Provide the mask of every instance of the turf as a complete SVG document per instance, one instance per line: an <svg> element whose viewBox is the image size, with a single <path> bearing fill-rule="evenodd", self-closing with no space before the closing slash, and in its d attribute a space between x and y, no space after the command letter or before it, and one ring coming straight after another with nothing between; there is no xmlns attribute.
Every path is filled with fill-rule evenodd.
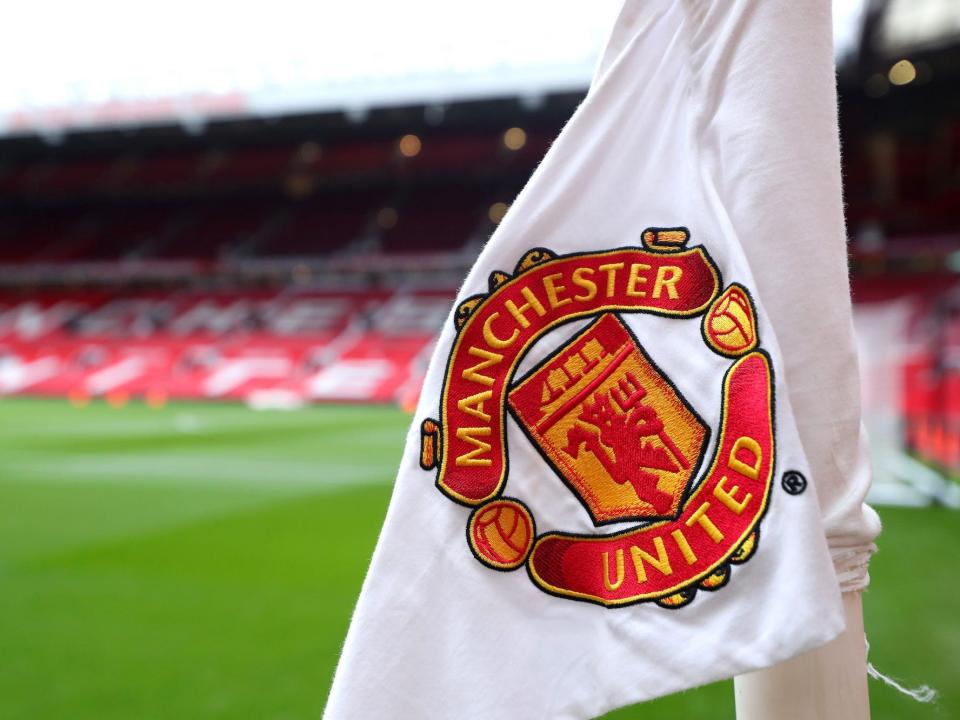
<svg viewBox="0 0 960 720"><path fill-rule="evenodd" d="M384 513L409 417L392 408L330 407L288 412L255 412L236 405L177 404L158 410L135 404L120 409L98 404L76 409L59 400L5 400L0 406L0 718L316 718L320 715L348 618ZM960 718L960 567L960 515L943 510L884 510L886 529L865 606L873 660L882 669L909 682L929 682L943 692L938 707L921 707L872 682L873 718ZM732 691L726 682L612 714L609 718L733 717Z"/></svg>

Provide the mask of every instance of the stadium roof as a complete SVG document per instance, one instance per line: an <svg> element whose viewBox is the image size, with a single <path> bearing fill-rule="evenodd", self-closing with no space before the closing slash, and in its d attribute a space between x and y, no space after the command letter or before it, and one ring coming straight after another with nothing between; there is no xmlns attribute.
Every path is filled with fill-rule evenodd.
<svg viewBox="0 0 960 720"><path fill-rule="evenodd" d="M361 118L369 108L416 104L426 105L495 97L539 98L549 94L586 89L606 33L616 15L622 0L596 0L590 3L550 0L494 0L469 4L427 0L389 3L361 0L344 3L307 3L300 0L273 0L267 4L236 3L231 0L168 0L163 3L130 3L125 0L93 0L83 3L36 0L7 8L5 41L0 46L0 65L18 70L7 74L0 88L0 135L41 134L52 138L67 130L179 123L190 129L215 118L265 117L342 110ZM892 0L891 9L910 26L894 23L884 37L895 43L941 28L954 0ZM846 57L858 44L866 0L834 0L837 54Z"/></svg>

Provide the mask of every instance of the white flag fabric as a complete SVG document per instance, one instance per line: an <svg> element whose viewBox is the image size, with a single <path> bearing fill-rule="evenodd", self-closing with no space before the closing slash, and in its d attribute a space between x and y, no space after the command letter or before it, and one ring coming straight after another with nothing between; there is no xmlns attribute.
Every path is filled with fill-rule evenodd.
<svg viewBox="0 0 960 720"><path fill-rule="evenodd" d="M844 628L839 591L862 588L878 521L863 502L870 475L860 428L858 386L845 260L829 7L827 0L627 0L588 94L476 262L441 334L406 446L390 508L348 634L324 716L330 719L592 718L611 709L768 666L831 640Z"/></svg>

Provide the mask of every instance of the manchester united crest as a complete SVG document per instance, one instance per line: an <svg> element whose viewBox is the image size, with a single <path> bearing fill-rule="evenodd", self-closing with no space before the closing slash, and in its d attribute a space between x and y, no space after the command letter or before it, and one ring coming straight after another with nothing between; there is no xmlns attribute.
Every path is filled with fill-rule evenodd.
<svg viewBox="0 0 960 720"><path fill-rule="evenodd" d="M549 594L616 607L650 600L670 609L689 604L699 590L717 591L731 579L732 567L747 561L756 549L774 470L773 370L768 356L760 347L755 309L746 287L735 283L724 288L718 269L703 246L690 247L686 228L653 228L642 232L643 246L560 256L541 248L528 251L512 273L491 274L488 293L463 300L455 314L457 334L447 367L438 418L426 418L421 425L421 467L436 472L436 487L455 502L474 508L467 521L467 542L476 559L491 568L508 572L525 566L532 581ZM631 313L648 313L699 324L705 347L731 361L723 377L720 426L711 428L671 381L668 368L659 368L624 320ZM508 497L509 468L506 427L511 417L557 476L575 496L597 530L594 534L551 532L537 535L534 511L520 498ZM545 334L573 320L587 320L563 343L520 378L516 368ZM605 534L602 526L615 523L629 529Z"/></svg>

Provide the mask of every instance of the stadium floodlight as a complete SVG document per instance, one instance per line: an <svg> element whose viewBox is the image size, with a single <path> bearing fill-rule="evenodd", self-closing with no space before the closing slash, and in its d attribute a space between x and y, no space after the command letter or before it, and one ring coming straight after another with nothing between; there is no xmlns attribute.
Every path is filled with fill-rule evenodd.
<svg viewBox="0 0 960 720"><path fill-rule="evenodd" d="M411 158L415 157L420 153L422 146L422 142L416 134L405 134L398 142L398 149L401 155L407 158Z"/></svg>
<svg viewBox="0 0 960 720"><path fill-rule="evenodd" d="M917 69L910 60L904 59L895 63L888 72L888 77L891 83L898 86L906 85L914 81L917 77Z"/></svg>
<svg viewBox="0 0 960 720"><path fill-rule="evenodd" d="M504 132L503 137L503 144L509 150L514 151L522 149L526 143L527 139L526 131L519 127L511 127Z"/></svg>

